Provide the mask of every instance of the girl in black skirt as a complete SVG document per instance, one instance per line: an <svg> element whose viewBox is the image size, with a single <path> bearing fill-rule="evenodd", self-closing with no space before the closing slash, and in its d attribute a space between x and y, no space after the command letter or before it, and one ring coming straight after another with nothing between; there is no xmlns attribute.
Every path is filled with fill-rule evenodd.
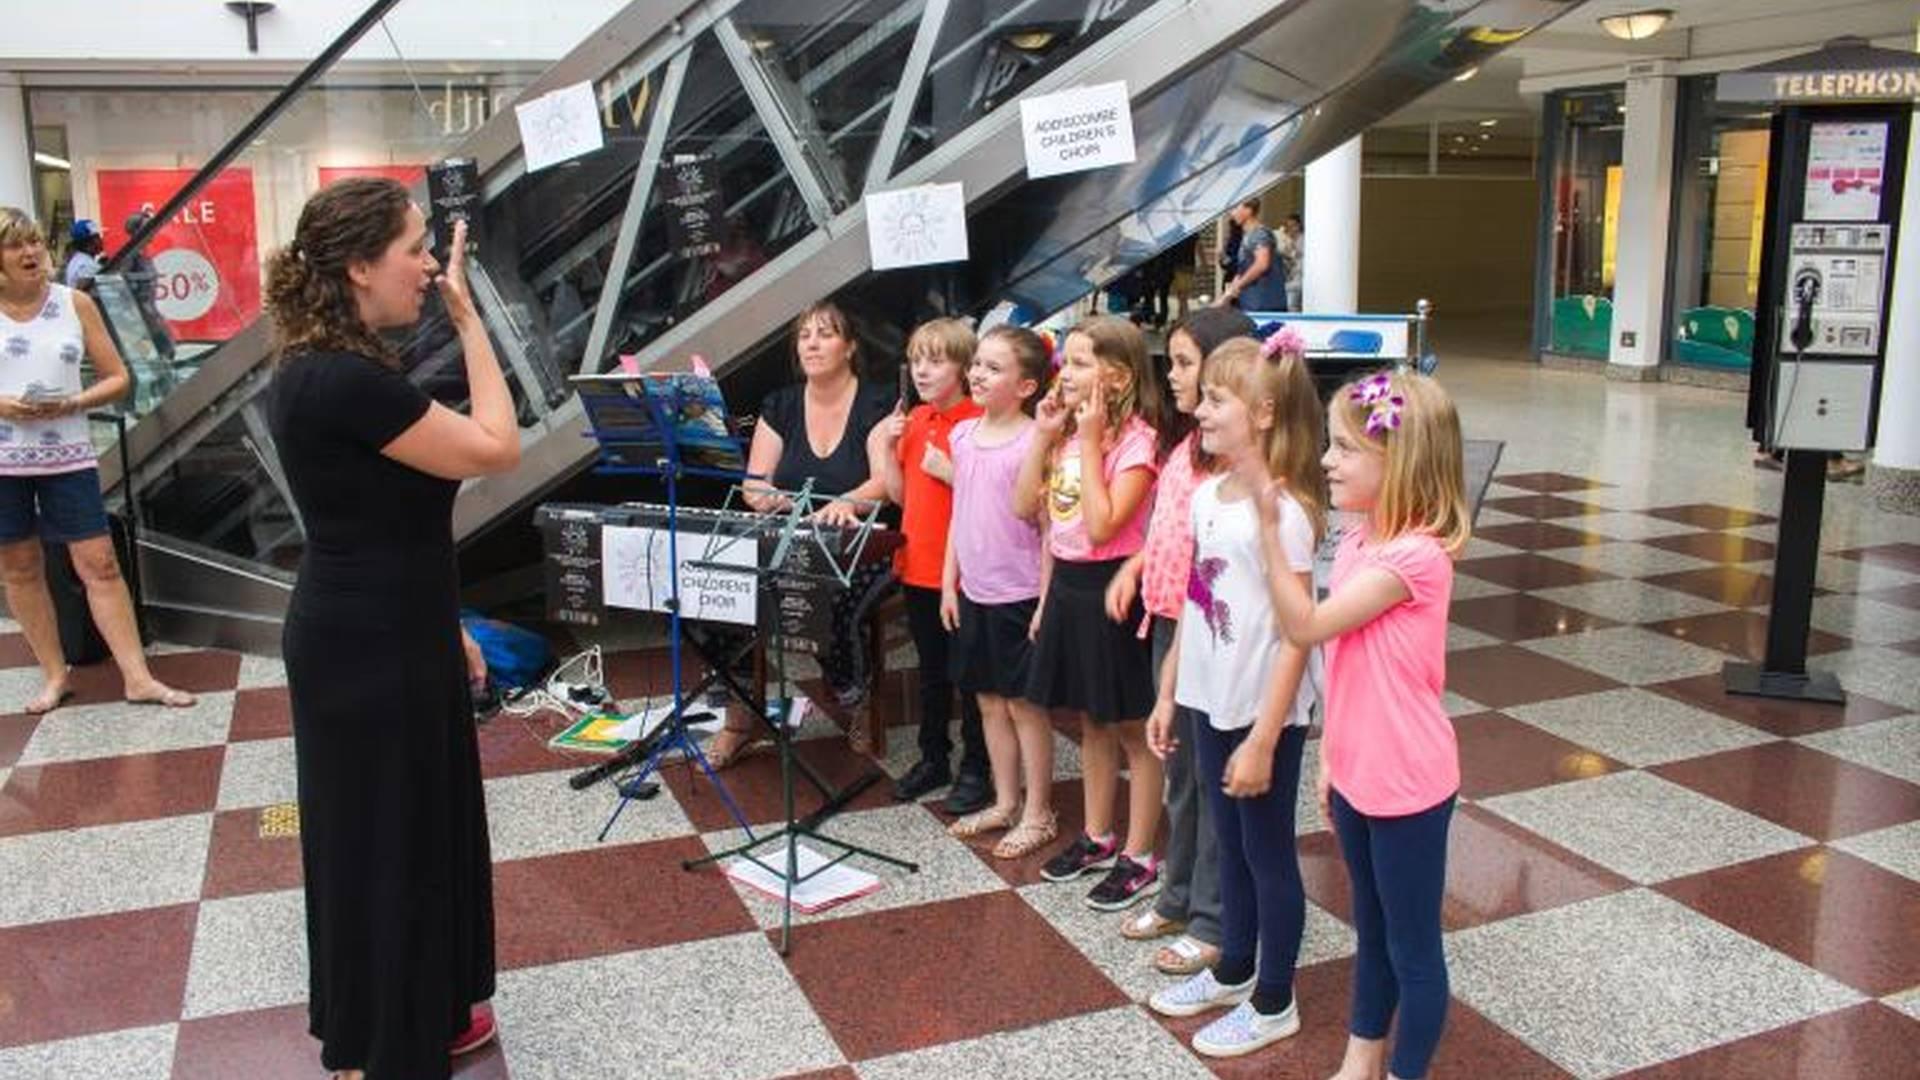
<svg viewBox="0 0 1920 1080"><path fill-rule="evenodd" d="M1152 849L1162 801L1163 768L1146 744L1144 722L1155 700L1148 644L1133 633L1141 618L1137 602L1127 618L1116 623L1105 613L1105 587L1126 558L1141 549L1157 468L1156 425L1164 421L1164 400L1150 370L1146 340L1134 323L1105 315L1083 321L1067 337L1059 378L1036 412L1036 433L1016 489L1016 513L1045 508L1052 564L1045 583L1026 697L1036 705L1081 713L1085 831L1044 866L1043 877L1061 883L1095 871L1108 871L1086 898L1098 910L1121 910L1158 891L1158 861ZM1113 831L1122 750L1130 771L1129 819L1124 851Z"/></svg>

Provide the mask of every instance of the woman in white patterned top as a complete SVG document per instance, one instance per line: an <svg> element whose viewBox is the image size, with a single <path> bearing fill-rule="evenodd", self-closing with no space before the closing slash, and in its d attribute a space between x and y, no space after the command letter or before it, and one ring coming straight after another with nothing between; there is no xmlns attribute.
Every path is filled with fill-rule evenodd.
<svg viewBox="0 0 1920 1080"><path fill-rule="evenodd" d="M120 670L127 701L187 708L196 699L155 679L145 660L130 597L111 541L86 413L124 397L132 382L91 297L50 281L51 260L40 227L22 210L0 206L0 565L8 606L45 675L44 687L24 708L28 713L46 713L70 696L69 675L44 574L42 540L65 543L86 590L91 613ZM82 362L90 359L98 377L90 388L82 385Z"/></svg>

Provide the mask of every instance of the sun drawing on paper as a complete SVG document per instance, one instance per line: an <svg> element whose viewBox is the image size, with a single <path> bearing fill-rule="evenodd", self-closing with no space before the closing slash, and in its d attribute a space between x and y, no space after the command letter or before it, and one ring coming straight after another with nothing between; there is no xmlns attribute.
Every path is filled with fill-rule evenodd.
<svg viewBox="0 0 1920 1080"><path fill-rule="evenodd" d="M909 264L930 259L939 254L940 238L949 228L949 213L947 208L937 203L924 191L909 191L892 200L882 217L884 243L895 260Z"/></svg>

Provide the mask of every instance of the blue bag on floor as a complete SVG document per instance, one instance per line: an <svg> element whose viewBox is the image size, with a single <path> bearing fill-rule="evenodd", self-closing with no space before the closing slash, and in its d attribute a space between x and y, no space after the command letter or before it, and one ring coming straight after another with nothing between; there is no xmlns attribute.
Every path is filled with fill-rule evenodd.
<svg viewBox="0 0 1920 1080"><path fill-rule="evenodd" d="M549 643L541 635L505 622L485 617L475 612L463 611L461 617L462 625L479 646L486 661L490 681L497 687L505 689L521 689L533 686L552 667L553 657Z"/></svg>

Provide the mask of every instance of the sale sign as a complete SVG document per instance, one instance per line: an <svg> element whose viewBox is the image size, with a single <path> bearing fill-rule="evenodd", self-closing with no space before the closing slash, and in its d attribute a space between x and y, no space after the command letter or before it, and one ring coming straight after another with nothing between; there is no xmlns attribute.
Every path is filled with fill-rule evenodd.
<svg viewBox="0 0 1920 1080"><path fill-rule="evenodd" d="M153 300L177 341L226 341L255 319L260 312L261 286L252 170L232 166L217 174L144 248L154 265ZM138 210L156 211L196 174L189 169L102 169L97 171L97 216L109 231L109 250L124 242L123 222Z"/></svg>

